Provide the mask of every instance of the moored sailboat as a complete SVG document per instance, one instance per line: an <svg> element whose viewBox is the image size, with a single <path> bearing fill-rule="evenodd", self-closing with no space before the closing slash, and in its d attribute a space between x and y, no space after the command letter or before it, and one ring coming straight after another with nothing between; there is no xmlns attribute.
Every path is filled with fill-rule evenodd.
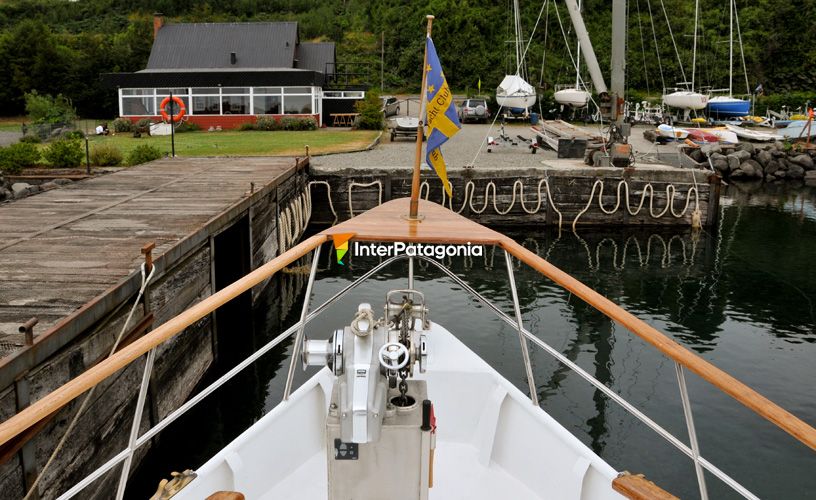
<svg viewBox="0 0 816 500"><path fill-rule="evenodd" d="M529 84L523 76L526 72L522 48L520 16L518 0L514 0L513 4L515 60L516 69L515 73L506 75L496 90L496 99L498 104L516 114L526 113L528 109L534 105L537 99L537 95L533 86Z"/></svg>
<svg viewBox="0 0 816 500"><path fill-rule="evenodd" d="M582 86L580 72L580 64L581 50L580 41L577 44L575 63L576 77L574 86L568 85L557 86L553 98L559 104L575 108L584 108L588 103L591 96L589 92ZM581 3L579 0L578 5L578 10L581 11Z"/></svg>
<svg viewBox="0 0 816 500"><path fill-rule="evenodd" d="M699 10L699 0L695 0L695 17L693 38L692 75L691 82L681 82L686 87L680 88L664 89L662 101L665 106L686 110L687 116L689 111L698 111L706 108L708 101L708 96L702 94L694 90L695 84L697 43L697 37ZM685 78L683 67L678 54L678 62ZM670 34L673 41L673 36L667 17L666 19Z"/></svg>
<svg viewBox="0 0 816 500"><path fill-rule="evenodd" d="M749 116L751 104L748 100L737 98L733 96L733 68L734 42L733 38L735 7L735 0L729 0L730 14L729 45L729 84L726 95L721 95L711 96L708 101L707 112L710 118L718 120L725 120ZM740 41L740 48L742 52L742 45Z"/></svg>

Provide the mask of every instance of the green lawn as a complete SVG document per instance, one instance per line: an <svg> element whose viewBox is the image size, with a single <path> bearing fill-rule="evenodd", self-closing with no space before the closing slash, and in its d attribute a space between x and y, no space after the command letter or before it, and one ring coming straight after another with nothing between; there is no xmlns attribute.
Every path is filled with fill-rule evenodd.
<svg viewBox="0 0 816 500"><path fill-rule="evenodd" d="M211 132L201 131L176 134L175 139L176 156L305 156L305 146L309 145L311 154L330 153L358 150L370 144L377 137L378 131L357 131L323 129L314 131L231 131ZM138 145L149 144L157 147L164 152L169 153L171 148L171 136L133 138L129 132L110 136L101 136L89 135L90 145L105 143L114 145L121 150L125 157Z"/></svg>

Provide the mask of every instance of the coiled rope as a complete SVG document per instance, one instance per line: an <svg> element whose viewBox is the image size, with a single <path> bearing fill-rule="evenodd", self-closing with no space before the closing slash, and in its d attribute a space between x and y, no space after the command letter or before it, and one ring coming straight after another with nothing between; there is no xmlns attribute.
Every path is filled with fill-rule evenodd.
<svg viewBox="0 0 816 500"><path fill-rule="evenodd" d="M475 208L473 199L476 188L474 181L468 181L465 185L462 203L458 210L454 209L452 197L448 198L446 192L442 189L442 199L441 204L448 207L453 212L461 214L467 206L475 214L484 214L490 203L490 193L493 193L492 205L495 212L499 215L507 215L514 207L518 196L519 205L525 213L533 215L539 212L544 201L542 194L542 186L546 187L546 199L553 210L558 216L558 226L561 227L563 218L552 197L551 189L547 179L541 179L537 186L537 199L534 208L528 208L524 200L524 184L520 178L513 183L510 202L503 211L498 205L497 184L493 181L489 181L485 187L482 208ZM420 187L420 198L424 190L425 194L424 199L428 200L430 192L430 187L427 181L423 181ZM455 188L449 183L452 194Z"/></svg>
<svg viewBox="0 0 816 500"><path fill-rule="evenodd" d="M331 197L331 185L326 181L312 181L308 184L307 188L309 192L310 201L311 203L311 190L312 186L317 185L325 185L327 190L327 196L329 207L334 218L333 224L338 221L338 215L334 208Z"/></svg>
<svg viewBox="0 0 816 500"><path fill-rule="evenodd" d="M573 221L572 228L575 232L578 221L582 215L588 211L594 200L596 188L600 187L598 194L598 205L602 212L608 215L616 213L621 204L621 189L625 189L625 203L627 212L632 216L637 216L643 208L647 193L650 193L649 204L649 213L653 218L658 219L662 217L668 212L675 218L682 218L688 210L692 194L694 194L695 202L695 212L699 212L699 194L696 186L690 187L687 193L685 205L680 213L676 212L674 208L674 200L676 189L673 184L667 184L666 189L667 204L661 212L655 214L654 207L655 191L650 182L644 186L639 203L636 209L632 210L629 201L629 186L626 180L622 180L617 184L615 205L610 211L605 208L602 201L604 188L604 181L598 178L592 186L592 190L586 205L577 215Z"/></svg>
<svg viewBox="0 0 816 500"><path fill-rule="evenodd" d="M354 214L352 204L352 189L354 186L363 187L368 187L376 185L378 186L378 205L382 204L383 189L382 182L378 180L367 183L360 183L353 181L348 185L348 208L350 217L354 217Z"/></svg>
<svg viewBox="0 0 816 500"><path fill-rule="evenodd" d="M290 201L284 209L279 213L278 224L280 240L280 254L293 246L302 235L310 220L312 211L312 206L310 190L306 189L301 194Z"/></svg>

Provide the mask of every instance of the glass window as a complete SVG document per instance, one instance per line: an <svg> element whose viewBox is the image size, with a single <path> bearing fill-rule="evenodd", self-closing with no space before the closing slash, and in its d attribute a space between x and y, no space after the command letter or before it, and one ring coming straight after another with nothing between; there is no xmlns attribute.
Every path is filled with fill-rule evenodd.
<svg viewBox="0 0 816 500"><path fill-rule="evenodd" d="M311 87L291 87L287 88L284 88L284 94L307 94L311 95Z"/></svg>
<svg viewBox="0 0 816 500"><path fill-rule="evenodd" d="M220 114L220 98L217 96L195 96L193 99L193 108L192 110L193 114L213 114L217 115Z"/></svg>
<svg viewBox="0 0 816 500"><path fill-rule="evenodd" d="M256 95L253 102L254 106L253 110L254 114L281 114L281 96L260 96Z"/></svg>
<svg viewBox="0 0 816 500"><path fill-rule="evenodd" d="M122 89L122 95L124 96L153 95L154 93L154 89L150 88L148 89Z"/></svg>
<svg viewBox="0 0 816 500"><path fill-rule="evenodd" d="M237 87L229 88L231 87L226 87L222 89L222 94L239 94L248 95L249 93L249 88L245 87Z"/></svg>
<svg viewBox="0 0 816 500"><path fill-rule="evenodd" d="M256 87L252 90L254 90L254 94L277 94L277 95L281 94L281 88L279 87Z"/></svg>
<svg viewBox="0 0 816 500"><path fill-rule="evenodd" d="M122 97L122 115L127 116L155 115L155 102L153 97Z"/></svg>
<svg viewBox="0 0 816 500"><path fill-rule="evenodd" d="M174 95L186 95L190 92L188 88L160 88L156 90L156 96L167 96L171 93Z"/></svg>
<svg viewBox="0 0 816 500"><path fill-rule="evenodd" d="M223 114L249 114L249 96L222 96L222 110Z"/></svg>
<svg viewBox="0 0 816 500"><path fill-rule="evenodd" d="M346 98L363 98L364 96L364 92L360 91L346 91L344 94Z"/></svg>
<svg viewBox="0 0 816 500"><path fill-rule="evenodd" d="M327 91L323 93L323 97L330 98L339 98L343 97L343 92L337 91Z"/></svg>
<svg viewBox="0 0 816 500"><path fill-rule="evenodd" d="M312 114L311 96L286 96L284 103L285 114Z"/></svg>
<svg viewBox="0 0 816 500"><path fill-rule="evenodd" d="M195 95L208 95L206 94L219 95L220 93L220 89L216 87L212 88L193 88L192 90L192 94Z"/></svg>

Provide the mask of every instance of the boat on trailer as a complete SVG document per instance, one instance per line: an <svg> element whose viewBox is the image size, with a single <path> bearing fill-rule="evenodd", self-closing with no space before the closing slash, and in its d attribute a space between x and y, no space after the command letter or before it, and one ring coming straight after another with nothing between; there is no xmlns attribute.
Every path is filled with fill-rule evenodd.
<svg viewBox="0 0 816 500"><path fill-rule="evenodd" d="M671 89L673 90L664 92L662 99L663 104L670 107L689 110L700 110L705 109L708 103L708 97L698 92L688 90L676 89Z"/></svg>
<svg viewBox="0 0 816 500"><path fill-rule="evenodd" d="M707 494L704 471L719 479L746 498L757 497L700 454L684 373L691 371L816 451L816 430L511 239L427 200L417 200L418 217L406 216L413 204L405 198L391 201L311 237L140 338L1 424L0 444L8 442L122 368L147 356L127 447L60 497L81 496L84 488L114 470L121 474L117 498L123 498L134 454L195 405L282 342L295 337L282 402L198 469L186 473L175 499L301 498L308 499L471 499L504 497L523 499L675 498L640 476L619 472L574 437L539 405L528 345L542 349L642 422L692 460L703 499ZM674 363L688 434L689 446L524 326L514 275L515 260L528 265L640 337ZM311 266L300 320L147 430L140 428L156 349L217 308L311 253ZM321 249L336 238L355 241L494 246L503 251L514 313L511 317L437 260L408 253L388 258L317 307L310 305ZM449 279L508 324L521 347L521 361L526 377L526 394L456 339L465 332L433 322L433 312L414 280L415 265L420 259ZM365 303L336 315L335 322L343 327L320 338L305 338L304 327L388 265L407 260L406 288L390 291L377 306ZM297 365L322 367L318 372L293 391Z"/></svg>
<svg viewBox="0 0 816 500"><path fill-rule="evenodd" d="M525 80L526 72L524 60L523 42L521 36L521 29L520 12L518 0L513 1L514 37L516 72L512 74L507 74L496 89L496 100L498 105L517 115L526 114L531 107L536 103L537 95L534 87Z"/></svg>
<svg viewBox="0 0 816 500"><path fill-rule="evenodd" d="M751 103L747 100L736 98L730 95L713 96L708 100L707 113L710 118L717 120L724 120L749 116Z"/></svg>
<svg viewBox="0 0 816 500"><path fill-rule="evenodd" d="M591 96L589 92L577 86L568 86L557 89L554 94L554 100L559 104L575 108L582 108L587 106Z"/></svg>

